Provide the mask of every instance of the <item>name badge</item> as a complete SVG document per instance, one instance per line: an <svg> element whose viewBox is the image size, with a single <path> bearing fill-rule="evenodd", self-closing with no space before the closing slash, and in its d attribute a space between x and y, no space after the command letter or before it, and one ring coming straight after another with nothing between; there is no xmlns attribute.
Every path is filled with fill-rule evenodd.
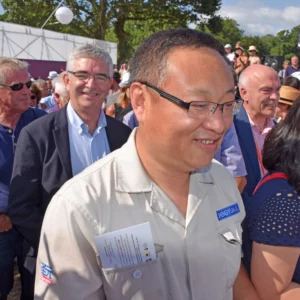
<svg viewBox="0 0 300 300"><path fill-rule="evenodd" d="M237 203L234 204L217 211L216 212L218 220L221 221L232 216L237 214L241 212L240 211L239 207Z"/></svg>

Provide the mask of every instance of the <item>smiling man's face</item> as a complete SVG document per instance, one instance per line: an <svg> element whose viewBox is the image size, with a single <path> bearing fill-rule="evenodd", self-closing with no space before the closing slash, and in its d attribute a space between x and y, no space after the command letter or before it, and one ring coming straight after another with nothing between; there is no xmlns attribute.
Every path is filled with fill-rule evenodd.
<svg viewBox="0 0 300 300"><path fill-rule="evenodd" d="M82 80L78 78L73 74L69 74L65 78L66 87L70 95L70 101L73 108L77 111L81 111L96 110L100 111L103 103L107 95L108 95L111 84L111 79L103 80L97 80L91 77L86 80ZM74 62L73 69L68 71L84 73L91 75L104 74L109 78L109 69L107 64L104 60L94 57L96 58L79 58Z"/></svg>
<svg viewBox="0 0 300 300"><path fill-rule="evenodd" d="M259 66L249 75L247 87L241 93L244 100L244 105L248 113L255 116L273 117L275 112L276 107L279 99L279 92L281 84L276 72L270 68L263 66Z"/></svg>
<svg viewBox="0 0 300 300"><path fill-rule="evenodd" d="M151 146L155 159L161 162L165 168L182 172L190 172L209 165L222 141L223 136L232 124L232 115L224 117L219 108L214 113L208 112L204 114L198 109L199 113L191 117L187 109L179 106L172 102L162 97L154 90L143 84L140 89L143 93L145 101L137 116L140 125L138 134L144 135ZM228 65L220 54L209 48L179 48L171 52L168 56L168 61L163 82L160 86L161 90L185 102L200 101L199 106L201 102L206 101L222 104L234 100L234 85L233 78ZM131 100L135 102L136 93L132 93L133 97Z"/></svg>

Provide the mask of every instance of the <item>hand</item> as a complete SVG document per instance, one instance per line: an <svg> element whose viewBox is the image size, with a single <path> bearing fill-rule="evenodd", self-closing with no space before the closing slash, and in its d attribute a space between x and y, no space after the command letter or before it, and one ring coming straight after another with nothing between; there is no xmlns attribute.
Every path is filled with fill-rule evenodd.
<svg viewBox="0 0 300 300"><path fill-rule="evenodd" d="M11 228L12 230L12 224L9 217L7 215L3 214L1 214L0 217L0 232L6 232L10 230Z"/></svg>

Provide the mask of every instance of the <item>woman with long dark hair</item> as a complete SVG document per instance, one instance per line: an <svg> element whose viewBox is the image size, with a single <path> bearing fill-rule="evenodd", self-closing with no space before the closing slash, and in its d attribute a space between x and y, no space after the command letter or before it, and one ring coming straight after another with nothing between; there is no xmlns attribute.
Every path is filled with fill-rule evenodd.
<svg viewBox="0 0 300 300"><path fill-rule="evenodd" d="M289 300L300 299L300 173L300 98L298 98L283 121L272 130L265 140L263 152L263 165L268 172L258 185L246 210L246 216L244 230L244 262L251 276L252 281L259 295L262 300Z"/></svg>

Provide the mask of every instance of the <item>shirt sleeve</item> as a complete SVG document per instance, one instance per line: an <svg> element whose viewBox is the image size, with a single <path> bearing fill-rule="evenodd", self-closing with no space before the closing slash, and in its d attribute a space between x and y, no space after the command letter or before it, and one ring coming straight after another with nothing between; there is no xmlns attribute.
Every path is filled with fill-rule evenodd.
<svg viewBox="0 0 300 300"><path fill-rule="evenodd" d="M134 111L130 111L130 112L126 114L123 118L123 123L132 129L135 129L133 128L138 127L138 123L135 116Z"/></svg>
<svg viewBox="0 0 300 300"><path fill-rule="evenodd" d="M290 66L288 66L285 71L285 77L286 77L290 76L291 70Z"/></svg>
<svg viewBox="0 0 300 300"><path fill-rule="evenodd" d="M100 271L95 250L92 244L97 230L91 217L84 207L76 207L71 200L66 198L58 193L52 200L47 210L42 228L36 270L35 293L35 299L70 299L105 300Z"/></svg>
<svg viewBox="0 0 300 300"><path fill-rule="evenodd" d="M247 173L242 153L238 140L237 134L234 125L232 124L228 131L226 133L223 139L221 146L221 156L220 161L228 170L234 177L240 177L245 176L248 174Z"/></svg>
<svg viewBox="0 0 300 300"><path fill-rule="evenodd" d="M47 112L41 109L35 108L34 108L36 115L37 118L47 115Z"/></svg>
<svg viewBox="0 0 300 300"><path fill-rule="evenodd" d="M249 220L249 231L250 239L258 243L275 246L291 246L300 247L300 198L296 191L283 190L285 191L270 193L257 209L256 212L252 211ZM256 201L254 197L252 200Z"/></svg>

